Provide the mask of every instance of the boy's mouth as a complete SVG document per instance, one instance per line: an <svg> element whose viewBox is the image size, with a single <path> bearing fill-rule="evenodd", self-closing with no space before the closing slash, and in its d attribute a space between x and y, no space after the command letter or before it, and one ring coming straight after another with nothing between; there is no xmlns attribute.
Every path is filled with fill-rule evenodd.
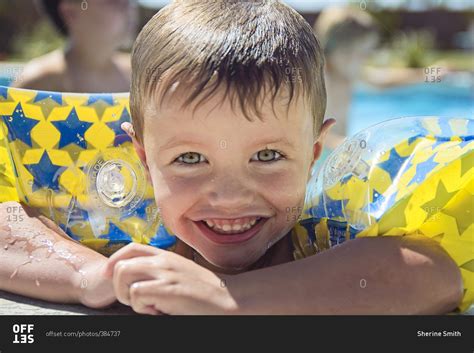
<svg viewBox="0 0 474 353"><path fill-rule="evenodd" d="M215 242L222 244L239 243L247 240L253 237L262 227L268 218L259 216L254 216L252 217L247 217L235 219L206 219L195 222L197 226L206 237Z"/></svg>

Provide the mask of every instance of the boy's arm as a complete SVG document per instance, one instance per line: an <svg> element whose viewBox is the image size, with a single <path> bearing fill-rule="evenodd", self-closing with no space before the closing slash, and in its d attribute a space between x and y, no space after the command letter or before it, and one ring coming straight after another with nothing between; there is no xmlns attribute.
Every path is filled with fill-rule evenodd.
<svg viewBox="0 0 474 353"><path fill-rule="evenodd" d="M40 215L34 210L15 202L0 203L0 289L10 292L48 301L70 303L81 303L90 307L102 307L110 304L116 300L111 282L101 274L107 259L102 255L67 238L65 233L46 218Z"/></svg>
<svg viewBox="0 0 474 353"><path fill-rule="evenodd" d="M232 276L227 279L227 288L236 301L238 314L424 314L446 313L456 308L462 297L462 282L460 272L455 263L443 249L434 241L414 236L394 237L363 238L352 240L314 256L294 262Z"/></svg>

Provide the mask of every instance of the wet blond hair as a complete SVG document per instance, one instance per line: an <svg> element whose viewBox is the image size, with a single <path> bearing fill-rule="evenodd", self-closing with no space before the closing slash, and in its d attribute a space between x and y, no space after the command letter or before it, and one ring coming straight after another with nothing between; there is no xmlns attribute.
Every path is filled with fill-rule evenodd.
<svg viewBox="0 0 474 353"><path fill-rule="evenodd" d="M186 95L183 108L198 99L198 105L213 95L220 86L225 88L224 98L229 97L233 108L236 102L247 119L251 120L251 111L260 118L260 98L270 93L274 102L281 89L287 89L288 104L302 91L307 100L313 117L315 137L319 134L326 108L326 93L324 79L324 55L311 26L294 10L278 0L176 0L158 12L143 28L132 49L132 78L130 98L130 107L137 139L143 143L144 119L144 109L151 101L160 104L178 83Z"/></svg>

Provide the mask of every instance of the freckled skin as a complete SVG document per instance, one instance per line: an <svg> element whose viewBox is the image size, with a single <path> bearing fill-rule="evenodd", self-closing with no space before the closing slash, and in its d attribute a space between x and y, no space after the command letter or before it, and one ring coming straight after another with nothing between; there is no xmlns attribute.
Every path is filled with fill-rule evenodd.
<svg viewBox="0 0 474 353"><path fill-rule="evenodd" d="M207 261L203 265L209 268L216 266L222 270L239 269L243 270L254 263L266 252L269 242L275 243L289 232L295 223L294 216L289 219L287 209L303 207L305 190L314 156L320 150L320 143L315 144L313 133L313 119L303 99L294 100L288 110L282 97L275 102L275 115L268 100L264 104L262 121L255 117L251 122L237 109L232 110L229 99L222 102L219 93L193 111L193 105L183 110L179 110L180 103L164 104L160 107L150 104L145 111L144 152L137 148L139 154L148 166L155 193L155 198L161 209L161 216L166 226L184 242L197 251ZM252 238L240 244L224 245L213 243L199 232L191 219L203 219L198 216L205 210L221 212L233 219L246 211L270 217L260 232ZM283 159L272 162L259 161L263 158L257 153L266 149L279 151L284 155ZM188 152L194 152L192 159L201 160L199 164L184 166L172 161ZM191 140L197 144L183 144L167 150L162 147L171 139ZM281 139L286 138L294 147L289 147L280 142L266 144L265 141ZM278 154L271 154L271 159L278 159Z"/></svg>

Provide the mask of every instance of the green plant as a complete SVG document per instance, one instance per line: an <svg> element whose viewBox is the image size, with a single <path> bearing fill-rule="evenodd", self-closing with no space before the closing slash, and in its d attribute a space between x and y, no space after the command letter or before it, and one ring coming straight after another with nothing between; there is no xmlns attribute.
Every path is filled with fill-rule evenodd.
<svg viewBox="0 0 474 353"><path fill-rule="evenodd" d="M392 43L394 54L400 58L406 67L415 68L420 68L425 67L431 55L434 45L434 37L433 33L427 30L422 30L420 31L402 32L396 35Z"/></svg>
<svg viewBox="0 0 474 353"><path fill-rule="evenodd" d="M21 33L14 38L12 57L17 60L26 61L45 54L62 46L64 42L64 40L46 20L42 20L37 23L32 31Z"/></svg>

